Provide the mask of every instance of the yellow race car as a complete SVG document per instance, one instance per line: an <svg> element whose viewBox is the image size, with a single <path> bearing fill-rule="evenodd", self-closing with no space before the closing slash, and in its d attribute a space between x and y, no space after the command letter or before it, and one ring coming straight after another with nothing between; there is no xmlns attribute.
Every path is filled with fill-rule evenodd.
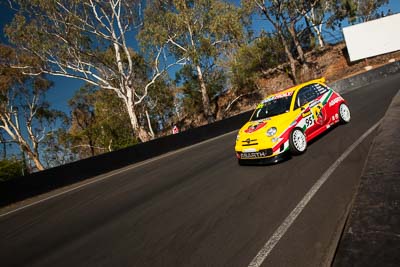
<svg viewBox="0 0 400 267"><path fill-rule="evenodd" d="M257 106L250 119L239 131L236 140L235 151L239 164L270 163L274 163L286 158L292 154L301 154L306 150L308 142L328 129L333 125L340 122L347 123L351 120L350 111L345 101L340 95L325 84L325 79L321 78L300 84L275 94L271 95L266 98Z"/></svg>

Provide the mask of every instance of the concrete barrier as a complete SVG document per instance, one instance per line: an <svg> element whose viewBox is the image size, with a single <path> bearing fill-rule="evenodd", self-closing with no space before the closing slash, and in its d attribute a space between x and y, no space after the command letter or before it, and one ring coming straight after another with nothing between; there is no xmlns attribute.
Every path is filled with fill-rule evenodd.
<svg viewBox="0 0 400 267"><path fill-rule="evenodd" d="M96 176L132 164L172 151L195 144L200 142L235 130L239 128L250 118L252 111L249 111L230 118L207 125L182 132L178 134L167 136L116 151L81 160L14 179L6 182L0 183L0 207L40 194ZM234 157L234 152L232 147L232 157Z"/></svg>
<svg viewBox="0 0 400 267"><path fill-rule="evenodd" d="M195 144L200 142L240 128L249 118L252 111L249 111L230 118L197 128L188 130L175 135L171 135L127 148L71 163L22 177L13 180L0 183L0 207L40 194L87 179L94 176L98 175L172 151ZM357 88L400 71L400 63L396 62L377 69L339 81L330 84L332 88L342 92ZM232 149L232 157L234 157L233 148Z"/></svg>
<svg viewBox="0 0 400 267"><path fill-rule="evenodd" d="M400 62L394 62L375 69L344 79L330 83L329 84L333 89L340 93L344 93L358 88L370 84L394 74L400 72Z"/></svg>
<svg viewBox="0 0 400 267"><path fill-rule="evenodd" d="M381 125L370 149L365 168L361 177L360 186L347 222L335 257L333 266L337 267L346 266L399 266L400 262L400 255L399 251L400 245L400 155L400 92L399 90L388 109Z"/></svg>

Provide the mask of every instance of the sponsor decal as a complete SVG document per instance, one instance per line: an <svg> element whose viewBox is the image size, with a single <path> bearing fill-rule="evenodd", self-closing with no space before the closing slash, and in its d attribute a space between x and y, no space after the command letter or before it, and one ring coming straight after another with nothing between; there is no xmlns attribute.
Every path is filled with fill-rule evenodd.
<svg viewBox="0 0 400 267"><path fill-rule="evenodd" d="M311 116L311 111L309 110L306 112L302 113L302 117L304 118L309 116L310 114Z"/></svg>
<svg viewBox="0 0 400 267"><path fill-rule="evenodd" d="M290 91L286 92L274 95L277 97L275 98L279 98L291 96L293 95L294 91Z"/></svg>
<svg viewBox="0 0 400 267"><path fill-rule="evenodd" d="M323 109L325 109L324 108L320 102L319 105L314 109L315 115L315 122L320 125L324 124L324 123L326 120L326 114Z"/></svg>
<svg viewBox="0 0 400 267"><path fill-rule="evenodd" d="M310 108L311 108L320 104L320 101L319 100L315 100L317 101L312 101L314 102L310 103Z"/></svg>
<svg viewBox="0 0 400 267"><path fill-rule="evenodd" d="M305 118L305 124L306 128L308 128L314 125L314 117L312 114L310 115L309 116Z"/></svg>
<svg viewBox="0 0 400 267"><path fill-rule="evenodd" d="M268 155L270 154L265 151L258 151L260 152L255 152L241 153L241 158L244 159L260 158L270 156Z"/></svg>
<svg viewBox="0 0 400 267"><path fill-rule="evenodd" d="M248 138L247 139L242 141L242 145L245 146L256 145L259 143L254 143L258 140L256 139L250 140L252 139Z"/></svg>
<svg viewBox="0 0 400 267"><path fill-rule="evenodd" d="M259 122L256 124L251 125L248 127L249 128L244 131L247 133L252 133L260 129L261 129L266 126L267 122Z"/></svg>
<svg viewBox="0 0 400 267"><path fill-rule="evenodd" d="M325 105L328 101L332 95L333 94L333 90L329 90L329 93L328 91L325 95L324 93L322 104Z"/></svg>
<svg viewBox="0 0 400 267"><path fill-rule="evenodd" d="M339 96L335 98L329 102L329 107L331 107L343 100L343 98Z"/></svg>
<svg viewBox="0 0 400 267"><path fill-rule="evenodd" d="M254 148L246 148L248 149L243 149L243 153L253 152L257 152L258 151Z"/></svg>
<svg viewBox="0 0 400 267"><path fill-rule="evenodd" d="M269 98L264 99L260 105L263 105L261 104L266 103L276 99L292 96L294 92L292 91L288 91L290 92L286 92L273 95L268 97Z"/></svg>

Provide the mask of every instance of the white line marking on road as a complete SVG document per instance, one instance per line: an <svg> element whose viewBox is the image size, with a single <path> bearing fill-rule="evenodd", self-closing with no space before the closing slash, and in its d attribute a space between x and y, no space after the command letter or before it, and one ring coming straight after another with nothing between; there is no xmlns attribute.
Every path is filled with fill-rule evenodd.
<svg viewBox="0 0 400 267"><path fill-rule="evenodd" d="M382 119L375 124L349 147L345 151L322 175L316 183L312 187L303 198L291 212L277 229L271 237L265 244L247 267L259 267L264 261L268 256L276 245L285 234L291 226L298 216L324 183L325 183L330 176L336 169L353 150L370 134L378 127L382 120Z"/></svg>
<svg viewBox="0 0 400 267"><path fill-rule="evenodd" d="M196 144L163 154L154 158L149 159L126 167L120 168L122 169L112 171L106 174L99 175L97 179L94 177L95 180L79 185L48 197L20 207L2 214L0 214L0 218L1 218L19 211L27 208L44 202L49 200L60 196L77 190L92 184L94 184L107 179L115 175L146 165L157 160L162 159L167 157L187 150L196 147L213 141L229 135L239 130L235 130L230 132L229 132L219 136L206 140Z"/></svg>

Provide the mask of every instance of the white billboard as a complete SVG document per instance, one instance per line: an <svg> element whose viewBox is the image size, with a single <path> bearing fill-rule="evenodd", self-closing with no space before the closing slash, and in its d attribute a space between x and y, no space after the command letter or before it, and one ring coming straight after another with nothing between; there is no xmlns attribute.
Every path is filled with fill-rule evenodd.
<svg viewBox="0 0 400 267"><path fill-rule="evenodd" d="M400 50L400 14L397 14L367 22L343 28L343 32L351 62L352 61L358 60L378 55Z"/></svg>

